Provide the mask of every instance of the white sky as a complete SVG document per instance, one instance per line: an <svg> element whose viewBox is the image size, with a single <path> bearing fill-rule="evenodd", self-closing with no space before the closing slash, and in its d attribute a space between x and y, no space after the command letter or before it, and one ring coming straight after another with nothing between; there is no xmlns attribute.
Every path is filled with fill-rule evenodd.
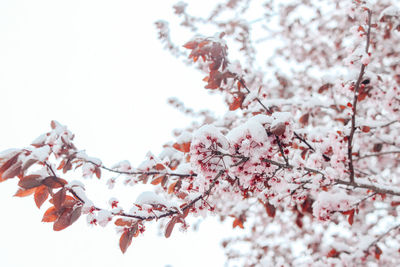
<svg viewBox="0 0 400 267"><path fill-rule="evenodd" d="M147 150L158 152L163 142L171 140L171 130L186 125L191 121L166 104L167 97L176 96L189 106L199 109L207 107L218 108L220 112L225 108L217 96L208 96L201 81L203 75L169 55L158 41L154 24L157 19L172 19L172 0L147 1L59 0L1 0L0 5L0 115L1 122L0 141L0 151L10 148L27 146L37 136L49 130L49 122L55 118L75 133L78 148L85 149L89 155L101 158L107 166L127 158L136 166L143 160ZM156 236L156 232L150 230L135 240L124 256L119 250L118 237L113 226L90 228L83 217L74 225L60 232L53 232L52 224L40 223L46 207L38 211L31 196L23 199L11 197L17 189L15 180L0 183L0 266L8 267L37 266L166 266L223 266L224 256L219 244L222 237L230 235L231 221L222 226L209 217L198 232L181 233L175 229L170 239ZM114 193L96 185L100 190L95 195L106 202ZM120 188L128 198L129 204L135 200L137 191L130 188ZM191 1L199 6L204 5L204 1Z"/></svg>

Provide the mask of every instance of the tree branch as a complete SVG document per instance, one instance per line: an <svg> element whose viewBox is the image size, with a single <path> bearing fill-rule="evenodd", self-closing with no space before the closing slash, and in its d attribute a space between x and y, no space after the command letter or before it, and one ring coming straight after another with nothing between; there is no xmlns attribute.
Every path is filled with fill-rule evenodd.
<svg viewBox="0 0 400 267"><path fill-rule="evenodd" d="M351 183L354 183L354 177L355 175L353 161L353 150L352 146L355 130L356 132L356 122L357 104L359 91L363 76L365 71L366 65L362 64L360 72L354 88L354 93L353 102L352 106L353 112L351 119L351 129L350 133L348 137L348 153L350 180ZM365 51L368 55L370 40L371 20L372 14L371 10L368 10L368 27L366 45Z"/></svg>

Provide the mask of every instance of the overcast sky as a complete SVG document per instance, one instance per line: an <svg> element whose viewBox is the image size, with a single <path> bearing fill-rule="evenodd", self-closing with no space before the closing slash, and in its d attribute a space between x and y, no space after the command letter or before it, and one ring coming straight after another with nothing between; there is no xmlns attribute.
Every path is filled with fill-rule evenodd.
<svg viewBox="0 0 400 267"><path fill-rule="evenodd" d="M55 0L2 0L0 4L0 116L1 120L0 151L13 147L20 148L26 146L39 135L49 130L49 122L54 119L67 126L76 136L76 144L79 149L85 149L89 155L100 158L107 166L127 158L133 165L138 165L149 150L157 153L163 143L172 139L171 130L188 125L190 120L166 104L168 97L175 96L196 109L210 107L219 112L224 108L218 96L208 96L201 81L203 75L171 56L158 41L154 23L158 19L171 19L173 12L171 6L176 1L166 0L151 1ZM185 234L175 230L170 239L158 237L155 230L150 230L135 240L125 255L120 252L118 245L119 236L112 225L104 229L100 227L92 228L86 225L84 216L76 224L60 232L53 232L51 224L42 223L41 219L46 207L38 211L31 196L23 199L11 197L17 189L16 181L12 180L0 184L0 265L5 267L40 266L166 266L223 266L224 256L220 246L220 239L230 233L231 221L223 225L215 223L215 219L209 217L196 233L190 230ZM134 201L140 189L118 187L116 191L109 192L104 188L94 184L96 195L106 203L111 195L122 196L130 203ZM207 1L190 1L198 5L207 5ZM147 224L146 228L156 228L157 223Z"/></svg>

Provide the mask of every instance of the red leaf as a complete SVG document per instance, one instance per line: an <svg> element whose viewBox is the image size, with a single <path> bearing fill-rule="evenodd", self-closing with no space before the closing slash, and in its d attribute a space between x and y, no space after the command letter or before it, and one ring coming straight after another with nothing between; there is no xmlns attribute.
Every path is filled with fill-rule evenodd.
<svg viewBox="0 0 400 267"><path fill-rule="evenodd" d="M176 224L177 220L177 218L175 215L168 223L166 226L165 235L166 238L169 238L171 234L175 224Z"/></svg>
<svg viewBox="0 0 400 267"><path fill-rule="evenodd" d="M366 133L368 133L370 131L370 127L368 126L362 126L361 130Z"/></svg>
<svg viewBox="0 0 400 267"><path fill-rule="evenodd" d="M235 220L233 222L233 228L236 228L238 226L242 229L244 229L243 222L240 218L235 218Z"/></svg>
<svg viewBox="0 0 400 267"><path fill-rule="evenodd" d="M123 254L124 253L125 253L127 249L131 244L132 243L133 233L129 230L128 229L124 231L124 232L121 236L119 243L120 248Z"/></svg>
<svg viewBox="0 0 400 267"><path fill-rule="evenodd" d="M327 257L338 257L339 256L339 252L338 252L333 248L332 248L327 255Z"/></svg>
<svg viewBox="0 0 400 267"><path fill-rule="evenodd" d="M153 185L157 185L161 183L164 177L163 175L156 177L152 180L151 184Z"/></svg>
<svg viewBox="0 0 400 267"><path fill-rule="evenodd" d="M400 201L392 201L391 204L392 207L399 206L400 205Z"/></svg>
<svg viewBox="0 0 400 267"><path fill-rule="evenodd" d="M41 176L39 175L29 175L24 177L19 181L18 185L23 188L25 189L29 189L37 187L41 185L42 183Z"/></svg>
<svg viewBox="0 0 400 267"><path fill-rule="evenodd" d="M318 89L318 93L322 93L327 90L331 88L333 85L328 83L323 85Z"/></svg>
<svg viewBox="0 0 400 267"><path fill-rule="evenodd" d="M242 94L237 97L235 97L233 102L229 105L229 110L231 110L232 111L242 107L242 104L245 98L244 94Z"/></svg>
<svg viewBox="0 0 400 267"><path fill-rule="evenodd" d="M64 165L65 167L66 161L67 160L62 160L60 163L60 164L57 169L58 170L59 170L63 169Z"/></svg>
<svg viewBox="0 0 400 267"><path fill-rule="evenodd" d="M185 143L179 144L177 143L173 144L173 148L177 149L179 151L186 153L190 152L190 148L191 142L187 142Z"/></svg>
<svg viewBox="0 0 400 267"><path fill-rule="evenodd" d="M174 192L175 191L175 187L177 183L178 182L173 182L175 183L171 183L168 188L168 194L170 194Z"/></svg>
<svg viewBox="0 0 400 267"><path fill-rule="evenodd" d="M349 210L341 212L344 215L349 215L348 220L349 224L352 225L354 221L354 219L355 209L350 209L352 210Z"/></svg>
<svg viewBox="0 0 400 267"><path fill-rule="evenodd" d="M354 221L354 213L355 213L354 209L353 209L348 218L348 221L350 225L352 225Z"/></svg>
<svg viewBox="0 0 400 267"><path fill-rule="evenodd" d="M34 199L36 204L38 208L40 208L42 204L46 201L49 195L49 192L47 186L43 185L42 185L38 187L37 187L35 192Z"/></svg>
<svg viewBox="0 0 400 267"><path fill-rule="evenodd" d="M56 221L58 217L58 213L54 206L51 206L44 214L43 219L42 217L42 222L52 222Z"/></svg>
<svg viewBox="0 0 400 267"><path fill-rule="evenodd" d="M166 167L162 164L158 163L157 165L156 163L155 169L158 170L164 170L165 168Z"/></svg>
<svg viewBox="0 0 400 267"><path fill-rule="evenodd" d="M382 251L378 245L376 245L375 248L374 255L375 253L375 257L378 261L379 260L382 253Z"/></svg>
<svg viewBox="0 0 400 267"><path fill-rule="evenodd" d="M303 160L305 160L307 152L308 152L308 149L304 149L301 153L301 156Z"/></svg>
<svg viewBox="0 0 400 267"><path fill-rule="evenodd" d="M121 226L130 226L132 225L132 221L130 220L125 220L121 218L117 219L114 223L116 224L114 225Z"/></svg>
<svg viewBox="0 0 400 267"><path fill-rule="evenodd" d="M14 195L14 196L19 197L25 197L30 195L34 193L36 189L37 188L26 189L20 188Z"/></svg>
<svg viewBox="0 0 400 267"><path fill-rule="evenodd" d="M184 48L190 49L194 49L198 46L198 42L196 41L190 41L183 45Z"/></svg>
<svg viewBox="0 0 400 267"><path fill-rule="evenodd" d="M98 179L102 178L101 177L101 169L100 168L96 166L95 169L95 174Z"/></svg>

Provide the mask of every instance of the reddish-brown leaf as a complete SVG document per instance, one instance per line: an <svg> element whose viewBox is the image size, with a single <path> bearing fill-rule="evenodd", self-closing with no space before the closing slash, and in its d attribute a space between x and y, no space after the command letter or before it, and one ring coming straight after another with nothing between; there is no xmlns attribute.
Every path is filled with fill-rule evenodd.
<svg viewBox="0 0 400 267"><path fill-rule="evenodd" d="M121 236L119 243L120 248L123 254L124 253L125 253L127 249L131 244L132 243L133 233L129 230L127 228Z"/></svg>
<svg viewBox="0 0 400 267"><path fill-rule="evenodd" d="M168 194L170 194L174 192L176 184L177 184L177 180L176 182L171 183L168 188Z"/></svg>
<svg viewBox="0 0 400 267"><path fill-rule="evenodd" d="M53 228L54 231L60 231L66 228L71 225L71 221L72 209L64 209L62 213L54 223Z"/></svg>
<svg viewBox="0 0 400 267"><path fill-rule="evenodd" d="M14 194L14 196L19 197L24 197L28 196L32 194L36 191L36 188L25 189L21 188Z"/></svg>
<svg viewBox="0 0 400 267"><path fill-rule="evenodd" d="M63 205L63 204L66 199L66 192L65 188L63 188L58 191L58 192L54 194L52 199L52 203L58 211Z"/></svg>
<svg viewBox="0 0 400 267"><path fill-rule="evenodd" d="M74 207L79 201L74 198L74 197L67 195L66 196L64 202L62 205L63 208L74 208Z"/></svg>
<svg viewBox="0 0 400 267"><path fill-rule="evenodd" d="M101 177L101 169L100 168L96 166L95 169L95 174L98 179L102 178Z"/></svg>
<svg viewBox="0 0 400 267"><path fill-rule="evenodd" d="M368 126L362 126L361 130L366 133L368 133L370 131L370 127Z"/></svg>
<svg viewBox="0 0 400 267"><path fill-rule="evenodd" d="M233 102L229 105L229 110L233 111L237 109L242 107L243 102L245 98L245 95L244 94L240 94L239 96L234 98Z"/></svg>
<svg viewBox="0 0 400 267"><path fill-rule="evenodd" d="M171 218L171 219L166 226L165 233L165 237L168 238L169 238L177 221L177 217L175 216Z"/></svg>
<svg viewBox="0 0 400 267"><path fill-rule="evenodd" d="M158 163L157 165L156 163L155 169L158 170L164 170L165 168L166 167L162 164Z"/></svg>
<svg viewBox="0 0 400 267"><path fill-rule="evenodd" d="M308 150L309 149L305 149L301 152L301 156L303 160L305 160Z"/></svg>
<svg viewBox="0 0 400 267"><path fill-rule="evenodd" d="M71 214L70 220L70 224L71 226L74 222L78 220L82 213L82 206L78 206L74 208Z"/></svg>
<svg viewBox="0 0 400 267"><path fill-rule="evenodd" d="M187 208L183 210L182 218L186 218L189 213L190 210L191 209Z"/></svg>
<svg viewBox="0 0 400 267"><path fill-rule="evenodd" d="M54 206L51 206L44 214L42 220L42 222L53 222L57 220L59 214L58 213Z"/></svg>
<svg viewBox="0 0 400 267"><path fill-rule="evenodd" d="M138 180L144 182L142 183L146 184L149 178L149 175L145 174L143 174L139 176L138 179Z"/></svg>
<svg viewBox="0 0 400 267"><path fill-rule="evenodd" d="M18 156L19 158L20 153L18 153L12 157L8 160L2 165L0 167L0 182L5 180L8 179L4 174L6 171L18 161Z"/></svg>
<svg viewBox="0 0 400 267"><path fill-rule="evenodd" d="M166 185L168 181L168 176L166 175L164 175L161 181L161 186L164 188L166 188Z"/></svg>
<svg viewBox="0 0 400 267"><path fill-rule="evenodd" d="M341 212L344 215L349 215L348 220L349 224L352 225L354 221L354 219L355 209L350 209L352 210L349 210Z"/></svg>
<svg viewBox="0 0 400 267"><path fill-rule="evenodd" d="M307 113L303 115L302 115L299 120L300 123L304 125L307 125L309 120L309 115L311 114Z"/></svg>
<svg viewBox="0 0 400 267"><path fill-rule="evenodd" d="M353 209L348 218L348 221L351 226L354 222L354 216L355 210Z"/></svg>
<svg viewBox="0 0 400 267"><path fill-rule="evenodd" d="M274 206L267 201L264 205L267 213L269 217L274 218L276 213L276 210L275 206Z"/></svg>
<svg viewBox="0 0 400 267"><path fill-rule="evenodd" d="M331 88L333 85L328 83L323 85L318 89L318 93L322 93L327 90Z"/></svg>
<svg viewBox="0 0 400 267"><path fill-rule="evenodd" d="M164 177L165 176L161 175L159 176L154 178L151 183L153 185L157 185L161 183Z"/></svg>
<svg viewBox="0 0 400 267"><path fill-rule="evenodd" d="M121 226L130 226L132 225L132 221L130 220L125 220L121 218L117 219L114 223L116 224L114 225Z"/></svg>
<svg viewBox="0 0 400 267"><path fill-rule="evenodd" d="M392 207L399 206L400 205L400 201L392 201L391 204Z"/></svg>
<svg viewBox="0 0 400 267"><path fill-rule="evenodd" d="M185 143L180 144L176 143L173 146L173 148L177 149L179 151L186 153L190 152L190 148L191 142L187 142Z"/></svg>
<svg viewBox="0 0 400 267"><path fill-rule="evenodd" d="M49 176L42 180L42 184L54 189L56 188L60 188L66 185L67 183L67 181L63 179L53 176Z"/></svg>
<svg viewBox="0 0 400 267"><path fill-rule="evenodd" d="M5 180L12 178L19 175L21 172L22 167L22 163L18 161L17 161L8 168L1 172L0 173L0 179ZM5 166L7 163L6 161Z"/></svg>
<svg viewBox="0 0 400 267"><path fill-rule="evenodd" d="M375 253L375 257L378 261L379 260L382 253L382 251L378 245L376 245L375 248L374 255Z"/></svg>
<svg viewBox="0 0 400 267"><path fill-rule="evenodd" d="M380 152L382 150L383 146L383 144L381 143L377 143L375 144L374 144L373 148L373 152Z"/></svg>
<svg viewBox="0 0 400 267"><path fill-rule="evenodd" d="M65 160L65 159L61 161L57 169L58 170L59 170L63 169L65 165L67 160Z"/></svg>
<svg viewBox="0 0 400 267"><path fill-rule="evenodd" d="M243 222L240 218L235 218L233 222L233 223L232 227L235 228L238 226L239 227L243 229L244 229Z"/></svg>
<svg viewBox="0 0 400 267"><path fill-rule="evenodd" d="M26 161L25 161L22 166L21 168L21 172L23 173L30 167L34 164L38 162L38 160L34 159L30 159Z"/></svg>
<svg viewBox="0 0 400 267"><path fill-rule="evenodd" d="M176 195L177 197L181 199L185 199L188 195L187 193L183 192L178 192Z"/></svg>
<svg viewBox="0 0 400 267"><path fill-rule="evenodd" d="M190 49L194 49L198 46L198 42L196 41L190 41L183 45L184 48Z"/></svg>
<svg viewBox="0 0 400 267"><path fill-rule="evenodd" d="M285 123L281 123L283 122L279 123L271 127L270 132L271 130L271 133L278 136L283 134L285 131L286 127Z"/></svg>
<svg viewBox="0 0 400 267"><path fill-rule="evenodd" d="M40 186L42 183L41 176L39 175L29 175L24 177L19 181L18 185L23 188L26 189L34 188Z"/></svg>
<svg viewBox="0 0 400 267"><path fill-rule="evenodd" d="M39 209L42 205L47 199L49 195L49 192L47 186L43 185L42 185L38 187L37 187L35 192L34 199L36 204Z"/></svg>

